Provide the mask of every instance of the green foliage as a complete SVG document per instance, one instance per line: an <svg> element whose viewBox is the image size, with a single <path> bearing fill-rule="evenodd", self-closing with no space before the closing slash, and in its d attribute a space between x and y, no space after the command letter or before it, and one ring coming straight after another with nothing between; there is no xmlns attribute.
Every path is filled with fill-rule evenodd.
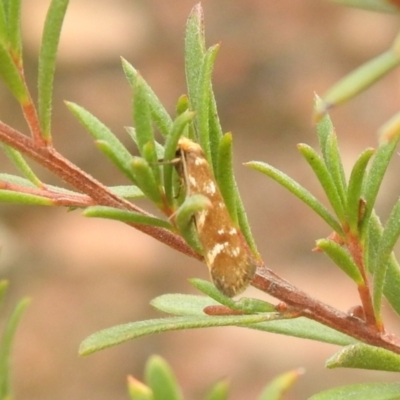
<svg viewBox="0 0 400 400"><path fill-rule="evenodd" d="M0 76L21 107L31 131L30 138L0 123L1 147L22 176L0 174L0 202L81 208L84 216L117 220L131 225L189 255L202 259L203 251L193 219L195 214L215 206L207 196L186 194L177 167L176 149L180 138L185 136L200 144L213 172L233 222L243 233L259 268L252 285L280 300L278 305L255 298L232 299L223 295L211 283L197 279L189 281L204 295L165 294L156 298L150 304L167 316L115 326L92 334L82 342L78 353L85 355L143 336L176 330L233 326L281 334L344 346L325 363L328 368L358 368L400 372L400 345L383 329L382 304L385 298L400 317L400 267L393 252L400 234L400 200L394 205L386 222L382 224L374 209L383 178L400 139L400 114L393 117L380 131L381 140L377 147L364 149L355 161L349 179L345 175L336 132L327 110L353 98L400 64L400 41L399 36L387 51L365 64L333 86L322 99L316 97L314 109L319 150L302 143L297 148L316 176L325 194L328 206L283 172L264 162L252 161L247 166L270 177L310 207L334 231L329 237L316 240L317 249L323 253L354 282L360 296L362 314L347 315L318 302L280 278L263 264L254 240L233 172L233 137L231 133L224 134L219 120L211 77L219 45L206 47L202 7L198 4L194 7L188 19L185 38L185 62L187 93L177 100L176 116L171 117L147 82L128 61L122 58L122 67L133 94L132 109L133 127L127 127L127 133L137 147L139 155L134 157L110 129L82 106L67 101L66 106L93 138L97 148L129 179L131 186L106 187L60 156L51 145L51 117L53 84L57 51L62 25L68 4L68 0L52 0L45 23L39 59L37 111L24 79L20 27L21 1L0 1ZM148 362L145 372L145 384L129 377L128 390L131 399L183 399L181 391L168 364L155 355ZM366 384L338 388L315 395L312 399L366 398L383 400L399 398L400 388L398 384ZM11 398L9 363L11 345L20 316L27 304L27 299L17 305L6 327L0 347L0 400ZM261 392L260 400L278 400L300 375L301 371L288 371L275 379ZM24 157L31 157L73 186L72 190L45 184L39 179ZM397 7L383 0L337 0L350 5L387 12L399 12ZM207 400L222 400L228 398L228 381L219 381L206 394ZM141 209L134 203L137 198L145 198L158 209L157 217ZM4 295L6 283L0 282L0 300Z"/></svg>
<svg viewBox="0 0 400 400"><path fill-rule="evenodd" d="M172 225L166 221L161 219L145 215L138 213L128 211L116 209L111 207L101 206L92 206L94 207L89 207L82 213L87 217L103 218L127 222L131 222L137 224L151 225L152 226L160 227L171 230L173 229Z"/></svg>
<svg viewBox="0 0 400 400"><path fill-rule="evenodd" d="M321 250L339 267L358 285L364 284L364 281L359 269L354 261L348 252L341 246L336 242L332 240L328 239L321 239L316 241L317 247Z"/></svg>
<svg viewBox="0 0 400 400"><path fill-rule="evenodd" d="M152 120L160 131L164 136L169 136L172 129L172 125L173 121L159 99L147 83L143 79L141 82L142 91L146 97ZM122 58L122 64L125 74L125 75L133 90L136 86L136 83L140 76L137 70L126 60Z"/></svg>
<svg viewBox="0 0 400 400"><path fill-rule="evenodd" d="M251 168L263 173L276 181L296 196L306 204L313 210L336 232L340 235L342 234L342 228L328 209L306 189L284 173L278 170L274 167L264 162L252 161L245 164Z"/></svg>
<svg viewBox="0 0 400 400"><path fill-rule="evenodd" d="M342 334L315 322L304 318L293 319L289 316L276 312L274 306L256 299L234 301L218 292L212 284L197 279L193 282L195 286L213 298L202 296L193 296L177 294L163 295L153 300L151 304L158 310L173 315L166 318L162 318L130 323L112 327L92 334L81 343L79 354L86 355L119 344L132 339L156 333L187 329L223 326L239 326L269 332L285 334L298 337L311 339L334 344L344 345L353 344L354 340ZM232 314L224 315L206 315L205 310L221 305L225 306L227 311L240 311L245 314L239 315Z"/></svg>
<svg viewBox="0 0 400 400"><path fill-rule="evenodd" d="M48 12L44 28L39 59L38 88L38 109L40 122L44 138L49 140L51 136L51 118L52 100L53 84L57 51L62 25L69 1L70 0L56 0L51 3Z"/></svg>
<svg viewBox="0 0 400 400"><path fill-rule="evenodd" d="M264 389L258 400L278 400L282 399L285 392L292 387L303 371L301 370L292 370L294 371L289 371L282 374L273 379Z"/></svg>
<svg viewBox="0 0 400 400"><path fill-rule="evenodd" d="M204 210L208 209L212 207L212 205L209 199L203 195L198 194L187 197L180 206L175 212L175 223L180 232L182 236L190 246L200 254L203 254L203 249L198 237L196 229L193 223L193 217L195 213Z"/></svg>
<svg viewBox="0 0 400 400"><path fill-rule="evenodd" d="M394 4L391 4L390 0L330 0L332 1L349 6L363 9L368 10L380 12L392 13L395 14L400 12L399 8L392 2Z"/></svg>
<svg viewBox="0 0 400 400"><path fill-rule="evenodd" d="M30 302L31 301L27 298L20 300L14 309L6 324L3 332L0 337L0 400L12 400L11 375L11 370L10 366L11 362L11 355L12 347L18 325L22 315ZM3 279L0 283L0 306L1 306L8 287L8 282Z"/></svg>
<svg viewBox="0 0 400 400"><path fill-rule="evenodd" d="M327 360L326 364L327 368L354 368L375 370L400 372L400 356L384 349L359 343L354 345L346 346Z"/></svg>
<svg viewBox="0 0 400 400"><path fill-rule="evenodd" d="M307 400L341 400L345 399L358 400L396 400L399 398L400 388L400 384L396 383L372 383L370 384L365 384L351 385L337 388L322 392L311 397Z"/></svg>
<svg viewBox="0 0 400 400"><path fill-rule="evenodd" d="M157 356L152 356L149 360L145 370L145 377L146 381L152 389L153 395L154 400L161 400L167 398L173 400L179 400L183 399L183 398L177 386L177 383L169 366L161 357Z"/></svg>
<svg viewBox="0 0 400 400"><path fill-rule="evenodd" d="M128 178L134 182L134 178L130 167L133 157L117 137L113 134L109 128L89 112L82 107L74 103L66 102L67 107L92 136L95 140L99 148Z"/></svg>
<svg viewBox="0 0 400 400"><path fill-rule="evenodd" d="M353 98L360 93L365 90L389 72L399 65L400 61L400 55L398 51L396 41L393 48L385 52L374 59L363 65L341 80L333 87L328 91L324 97L324 101L315 113L317 117L334 105L339 105L344 103Z"/></svg>
<svg viewBox="0 0 400 400"><path fill-rule="evenodd" d="M1 147L4 152L13 163L14 165L24 177L36 187L40 187L42 183L29 166L25 160L20 153L11 147L3 144L0 144ZM17 179L20 177L16 177Z"/></svg>
<svg viewBox="0 0 400 400"><path fill-rule="evenodd" d="M148 359L145 369L144 384L131 376L128 380L128 390L131 400L179 400L183 399L181 390L171 368L164 359L158 356L153 356ZM290 371L277 377L265 387L261 395L257 400L281 400L284 393L291 388L301 373L301 371ZM229 384L225 379L217 382L211 387L206 395L205 400L224 400L228 399Z"/></svg>

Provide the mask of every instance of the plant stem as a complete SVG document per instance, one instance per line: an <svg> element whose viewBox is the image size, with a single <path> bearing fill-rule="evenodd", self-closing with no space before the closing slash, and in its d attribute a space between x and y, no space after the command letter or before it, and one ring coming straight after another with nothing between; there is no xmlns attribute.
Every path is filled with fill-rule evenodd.
<svg viewBox="0 0 400 400"><path fill-rule="evenodd" d="M261 266L251 284L257 288L286 303L296 313L300 316L307 317L348 335L368 344L381 347L400 354L400 338L382 333L374 324L368 323L362 320L339 311L311 297L275 274L271 269ZM78 204L82 206L90 204L104 205L136 212L146 215L151 215L130 202L114 194L106 187L59 154L51 145L38 142L1 122L0 123L0 141L6 144L34 160L87 196L70 198L68 204L68 195L58 200L54 198L55 204L75 206ZM174 249L196 259L201 260L201 256L195 252L185 243L181 237L165 229L157 227L128 223L133 227ZM38 194L44 194L49 198L49 192L44 188L38 190Z"/></svg>
<svg viewBox="0 0 400 400"><path fill-rule="evenodd" d="M264 266L257 270L257 273L251 285L284 302L301 316L309 318L350 336L370 345L381 347L394 352L400 355L400 338L390 334L386 334L380 331L375 325L371 325L363 320L342 312L311 297L306 293L300 290L285 280L276 275L273 271Z"/></svg>
<svg viewBox="0 0 400 400"><path fill-rule="evenodd" d="M378 324L375 314L372 302L370 287L368 278L364 262L364 249L362 245L358 236L353 235L349 232L347 239L347 247L361 274L363 278L363 284L358 286L358 290L363 307L365 318L366 323L372 327L375 326L379 331L383 332L384 328L382 324Z"/></svg>
<svg viewBox="0 0 400 400"><path fill-rule="evenodd" d="M111 192L108 188L86 173L61 155L50 145L45 145L43 141L39 143L33 139L25 135L5 124L0 121L0 141L6 144L31 158L69 184L81 192L87 195L98 205L102 205L132 211L151 216L151 215L128 201ZM159 241L178 251L200 260L203 258L193 251L184 241L181 237L167 230L162 228L139 224L127 223L142 232L147 234Z"/></svg>

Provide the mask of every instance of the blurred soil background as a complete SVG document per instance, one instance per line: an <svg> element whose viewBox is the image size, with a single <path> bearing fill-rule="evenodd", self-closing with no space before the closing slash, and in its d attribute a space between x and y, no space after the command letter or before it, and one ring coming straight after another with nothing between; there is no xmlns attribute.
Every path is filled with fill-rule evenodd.
<svg viewBox="0 0 400 400"><path fill-rule="evenodd" d="M148 305L152 298L169 292L196 293L186 280L192 277L209 278L205 265L179 254L121 223L83 218L79 211L0 204L0 277L10 279L11 287L3 317L21 296L31 296L32 303L24 316L16 338L13 363L16 399L43 400L112 400L126 399L126 375L132 374L141 380L146 359L157 352L171 363L187 399L201 399L209 386L218 379L228 378L232 383L231 400L256 398L265 383L276 375L290 369L304 367L306 372L286 399L303 399L319 391L336 385L395 379L394 374L353 370L325 370L323 362L339 348L334 346L238 328L223 328L169 333L136 340L85 358L77 356L79 343L91 333L118 324L161 316ZM317 140L311 117L314 92L322 94L340 78L364 62L387 49L396 35L399 24L395 17L347 8L323 0L277 1L253 0L203 0L207 45L221 42L213 79L223 130L233 132L237 178L259 248L268 266L305 291L344 311L358 303L356 287L321 254L312 252L315 240L330 234L329 228L304 205L269 179L243 166L243 162L251 160L266 161L292 176L322 199L322 193L311 171L295 148L301 141L317 147ZM173 115L177 98L185 91L184 60L184 33L186 20L196 1L116 0L71 0L61 38L54 91L53 126L54 144L62 154L106 184L128 184L112 164L99 153L89 136L63 104L64 100L76 102L89 110L111 128L131 150L135 150L123 127L131 125L131 91L123 73L119 57L123 56L138 69ZM399 109L399 71L395 71L358 98L332 112L347 174L360 151L378 144L377 129ZM37 60L43 23L49 0L23 1L23 33L26 72L33 94L36 89ZM378 200L378 213L384 219L397 198L400 185L398 178L399 157L395 155ZM18 107L2 84L0 90L0 119L24 132L28 131ZM45 183L61 184L41 168L36 168ZM6 158L1 156L1 171L14 172ZM266 297L250 288L245 294ZM388 322L392 329L397 332L400 327Z"/></svg>

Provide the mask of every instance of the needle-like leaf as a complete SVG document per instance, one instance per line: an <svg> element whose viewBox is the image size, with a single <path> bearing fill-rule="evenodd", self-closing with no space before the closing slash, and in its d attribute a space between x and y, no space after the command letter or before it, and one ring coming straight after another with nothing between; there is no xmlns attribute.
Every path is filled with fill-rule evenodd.
<svg viewBox="0 0 400 400"><path fill-rule="evenodd" d="M38 114L44 137L48 142L51 136L51 120L52 102L53 84L57 51L60 37L61 29L69 0L52 0L47 15L42 40L39 58L38 89Z"/></svg>

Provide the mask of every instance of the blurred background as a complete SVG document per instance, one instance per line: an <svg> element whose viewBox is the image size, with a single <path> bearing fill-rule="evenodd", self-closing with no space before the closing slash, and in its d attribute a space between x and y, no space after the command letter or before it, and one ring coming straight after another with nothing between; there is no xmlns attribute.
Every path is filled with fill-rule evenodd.
<svg viewBox="0 0 400 400"><path fill-rule="evenodd" d="M238 328L218 328L168 333L140 339L82 358L77 355L80 342L91 333L118 324L161 316L148 304L152 298L168 292L196 293L186 280L192 277L208 278L208 271L203 264L177 253L121 223L83 218L78 211L0 204L0 277L10 279L10 291L2 319L21 296L29 296L33 301L24 316L16 338L13 362L16 399L44 400L97 399L126 399L126 375L132 374L141 380L145 361L155 352L170 361L187 399L200 399L211 384L220 378L229 378L232 387L230 400L256 398L265 383L278 374L293 368L304 367L306 372L286 399L304 399L316 392L338 385L370 381L388 381L395 378L394 374L356 370L325 370L324 363L339 347ZM387 49L396 35L399 23L397 18L343 7L323 0L279 1L247 0L203 0L207 45L221 42L213 79L223 130L233 132L237 178L260 251L269 267L294 284L322 300L344 311L358 303L356 287L321 254L311 252L316 239L330 235L330 229L304 205L271 180L241 165L248 160L266 161L295 178L320 198L325 199L311 171L295 148L301 141L317 147L317 140L311 117L314 92L322 94L340 78L362 63ZM61 38L56 75L52 127L55 145L62 154L106 184L127 184L123 176L98 152L89 136L64 106L63 100L76 102L90 111L110 127L131 150L135 151L123 128L131 124L131 91L122 71L120 56L125 58L138 69L173 115L177 98L185 92L184 59L184 33L186 20L196 1L116 0L71 0ZM378 144L377 129L399 109L399 71L395 71L358 98L332 112L347 174L360 151ZM23 32L26 74L34 95L36 90L37 60L43 24L49 0L23 1ZM399 157L395 155L378 201L378 213L384 219L397 198L400 186L398 180ZM0 90L0 119L25 133L27 128L16 103L1 83ZM60 184L54 176L35 166L44 182ZM1 156L1 171L14 172L5 157ZM252 288L245 295L266 298ZM399 326L389 322L391 329L398 332Z"/></svg>

